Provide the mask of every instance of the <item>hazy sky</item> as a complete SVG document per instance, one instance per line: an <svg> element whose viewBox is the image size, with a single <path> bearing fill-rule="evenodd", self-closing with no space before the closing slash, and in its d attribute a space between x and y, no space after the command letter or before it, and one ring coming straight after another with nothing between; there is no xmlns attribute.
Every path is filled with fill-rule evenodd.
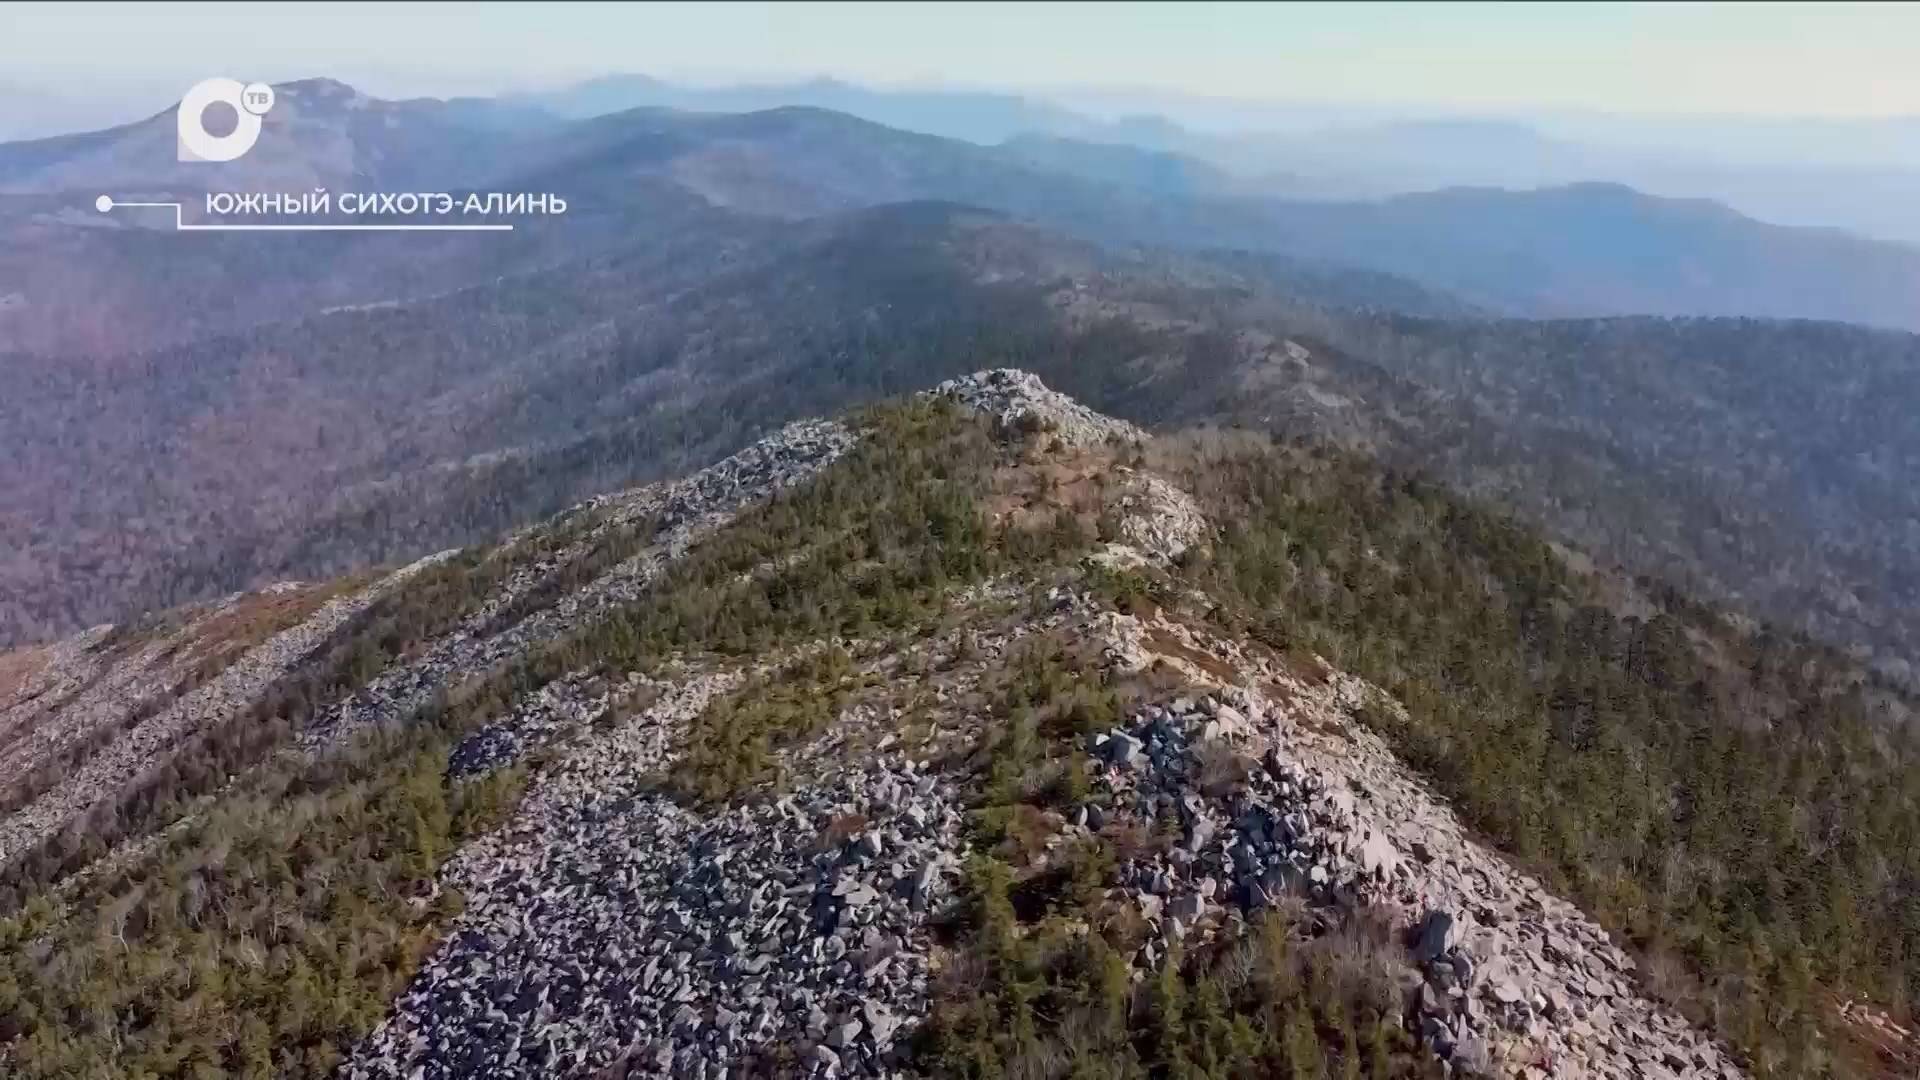
<svg viewBox="0 0 1920 1080"><path fill-rule="evenodd" d="M1920 6L1817 5L1189 4L1045 4L1033 5L719 4L49 5L0 2L0 82L70 100L179 89L209 74L268 80L334 74L380 96L469 93L546 86L610 71L705 79L831 75L855 81L1024 88L1127 87L1237 98L1468 106L1477 108L1580 107L1614 111L1828 115L1920 114Z"/></svg>

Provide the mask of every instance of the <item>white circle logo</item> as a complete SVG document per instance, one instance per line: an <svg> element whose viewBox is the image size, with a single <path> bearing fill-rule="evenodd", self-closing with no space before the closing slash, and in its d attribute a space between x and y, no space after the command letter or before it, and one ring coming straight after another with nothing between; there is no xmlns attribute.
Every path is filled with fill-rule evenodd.
<svg viewBox="0 0 1920 1080"><path fill-rule="evenodd" d="M243 84L231 78L211 78L196 84L184 95L177 109L177 160L184 162L224 162L236 160L251 150L261 133L263 116L273 107L275 96L272 87L262 83ZM223 136L214 136L206 130L202 113L216 103L230 105L236 116L235 130Z"/></svg>

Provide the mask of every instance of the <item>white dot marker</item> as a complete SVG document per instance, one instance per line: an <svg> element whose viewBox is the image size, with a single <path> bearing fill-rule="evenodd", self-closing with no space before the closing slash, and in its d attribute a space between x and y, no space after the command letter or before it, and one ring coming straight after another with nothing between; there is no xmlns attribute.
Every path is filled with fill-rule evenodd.
<svg viewBox="0 0 1920 1080"><path fill-rule="evenodd" d="M109 195L101 194L95 201L95 205L97 210L102 213L106 213L112 210L114 203L113 199Z"/></svg>

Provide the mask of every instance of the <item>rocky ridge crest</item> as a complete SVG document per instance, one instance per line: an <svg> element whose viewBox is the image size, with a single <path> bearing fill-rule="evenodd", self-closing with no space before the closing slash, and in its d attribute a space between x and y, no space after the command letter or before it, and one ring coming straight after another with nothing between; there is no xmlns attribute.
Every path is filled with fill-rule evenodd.
<svg viewBox="0 0 1920 1080"><path fill-rule="evenodd" d="M1126 963L1141 980L1173 951L1233 940L1264 908L1368 906L1389 913L1403 938L1409 1028L1453 1073L1535 1077L1744 1076L1726 1052L1638 990L1632 960L1592 921L1479 843L1364 722L1366 712L1399 708L1385 692L1317 660L1309 665L1167 613L1127 615L1086 587L1084 565L1046 581L998 579L950 595L945 628L913 640L819 641L744 665L696 655L617 679L575 671L516 701L505 717L456 747L447 769L454 780L484 775L542 749L525 797L505 823L458 852L433 886L462 894L466 905L382 1023L341 1066L342 1077L722 1076L759 1070L826 1076L897 1076L911 1069L907 1037L930 1016L932 983L949 963L931 923L957 899L974 788L962 763L986 730L979 694L1035 642L1057 642L1086 658L1083 677L1153 677L1164 690L1088 741L1091 793L1051 822L1040 862L1127 822L1179 821L1178 843L1129 856L1106 887L1110 899L1134 907L1147 933ZM634 600L670 564L748 505L804 481L848 451L859 435L835 423L798 424L689 479L598 499L508 542L494 558L518 558L543 537L564 540L515 565L497 594L455 628L386 670L300 735L303 750L320 755L364 727L402 722L436 694L535 649L594 612ZM782 787L721 806L692 806L661 789L683 732L713 703L822 649L844 652L863 687L823 731L778 750ZM211 717L239 708L345 619L429 564L426 560L327 605L234 664L211 689L145 721L82 771L97 782L58 791L0 822L0 837L36 837L76 816ZM1001 369L950 381L930 392L1072 452L1138 444L1147 433L1087 409L1024 372ZM1145 468L1119 466L1107 497L1119 531L1087 563L1173 560L1213 529L1188 493ZM518 606L619 528L641 529L636 551L526 615ZM112 669L38 673L35 687L108 702L127 679ZM3 718L20 730L57 731L61 710L34 712L17 695ZM96 635L52 650L81 666Z"/></svg>
<svg viewBox="0 0 1920 1080"><path fill-rule="evenodd" d="M928 974L943 962L926 920L952 893L951 877L967 856L960 825L970 796L940 767L942 740L977 736L979 716L943 711L919 746L900 738L898 706L850 706L833 728L781 757L836 766L772 799L701 815L648 788L671 764L675 733L701 706L751 673L693 667L657 683L641 677L573 704L573 725L529 725L570 747L563 762L543 772L515 821L455 860L446 884L466 890L473 906L346 1073L351 1076L541 1075L544 1070L709 1077L776 1063L817 1076L890 1076L908 1068L897 1036L928 1016ZM1333 669L1302 675L1248 643L1225 640L1175 620L1145 621L1110 609L1070 584L1053 587L1048 613L925 642L903 655L869 642L861 670L893 680L925 665L938 700L958 703L1026 640L1049 635L1086 644L1117 672L1176 671L1188 687L1093 740L1095 796L1061 823L1049 846L1173 805L1186 825L1182 845L1162 859L1125 865L1115 888L1132 896L1153 937L1130 960L1140 978L1174 946L1231 939L1262 908L1286 903L1371 904L1393 911L1408 940L1413 1024L1430 1050L1461 1074L1612 1077L1744 1075L1716 1044L1637 992L1632 961L1597 925L1469 837L1448 809L1355 716L1363 708L1396 708L1382 691ZM1145 439L1137 428L1093 414L1021 372L995 371L952 381L933 392L986 412L1005 428L1039 430L1078 448ZM1141 543L1168 558L1209 530L1189 496L1146 472L1122 486L1123 540L1177 535L1180 544ZM1225 798L1199 791L1201 764L1225 752L1246 764L1246 787ZM1022 588L1008 581L954 599L975 620L1017 605ZM655 701L602 731L597 723L643 687ZM526 705L525 716L552 715L552 695Z"/></svg>
<svg viewBox="0 0 1920 1080"><path fill-rule="evenodd" d="M1071 397L1047 388L1037 375L1022 370L1002 368L983 371L943 382L929 392L991 417L1001 428L1011 430L1027 425L1055 436L1067 447L1096 447L1110 442L1131 443L1150 438L1146 432L1135 425L1091 410Z"/></svg>

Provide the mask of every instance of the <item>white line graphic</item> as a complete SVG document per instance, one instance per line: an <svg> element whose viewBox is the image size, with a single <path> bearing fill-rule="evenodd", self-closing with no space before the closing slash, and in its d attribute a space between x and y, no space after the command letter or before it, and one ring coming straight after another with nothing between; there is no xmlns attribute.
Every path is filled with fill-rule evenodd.
<svg viewBox="0 0 1920 1080"><path fill-rule="evenodd" d="M512 231L515 227L511 224L266 224L185 223L182 216L182 204L177 202L121 202L103 194L96 201L96 208L105 213L118 208L171 208L174 212L176 231L226 231L343 232Z"/></svg>

